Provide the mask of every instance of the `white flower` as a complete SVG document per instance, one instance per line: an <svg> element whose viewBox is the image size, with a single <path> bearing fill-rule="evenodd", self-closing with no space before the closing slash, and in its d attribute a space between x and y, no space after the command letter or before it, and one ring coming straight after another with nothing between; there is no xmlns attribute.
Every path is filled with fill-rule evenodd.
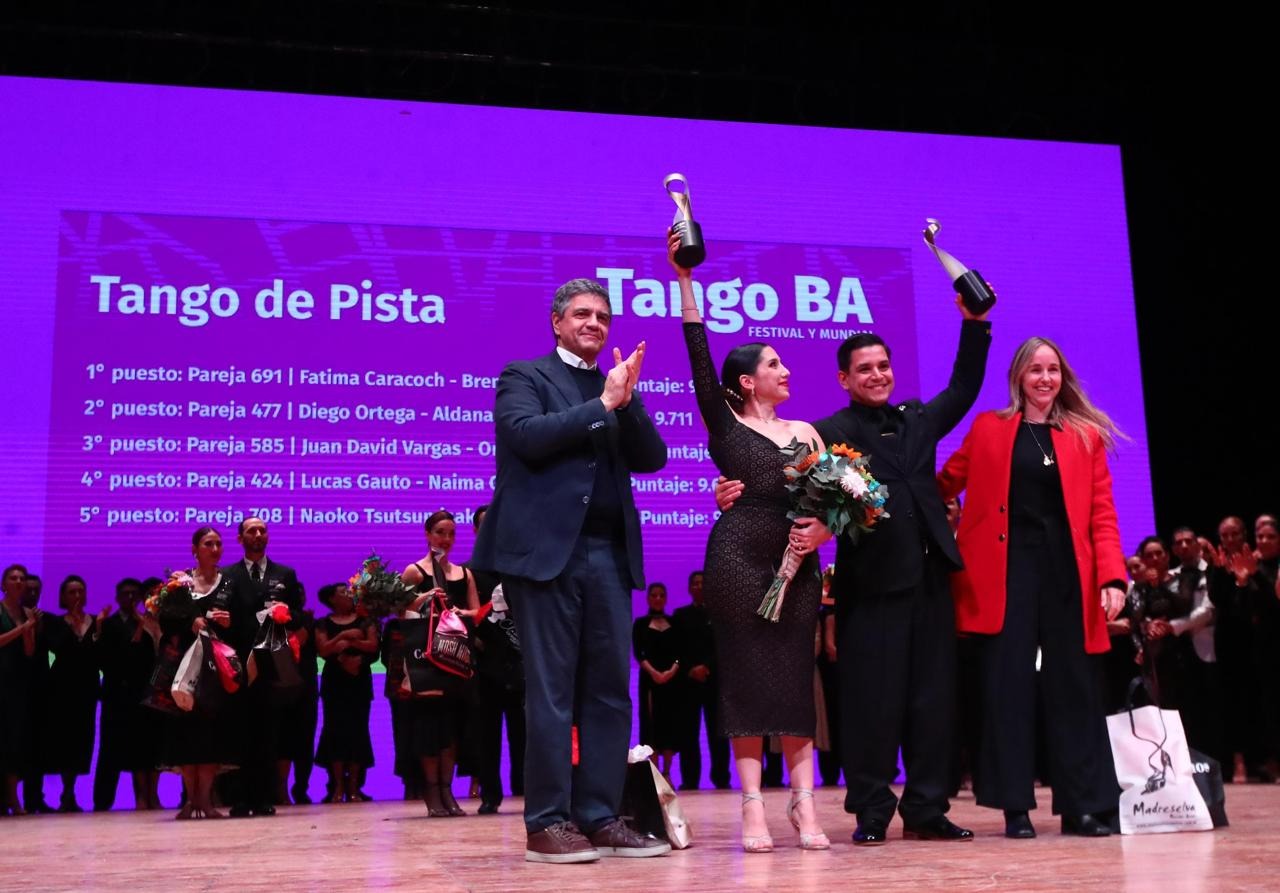
<svg viewBox="0 0 1280 893"><path fill-rule="evenodd" d="M857 469L851 466L844 471L839 480L840 487L855 498L861 498L868 490L866 482Z"/></svg>

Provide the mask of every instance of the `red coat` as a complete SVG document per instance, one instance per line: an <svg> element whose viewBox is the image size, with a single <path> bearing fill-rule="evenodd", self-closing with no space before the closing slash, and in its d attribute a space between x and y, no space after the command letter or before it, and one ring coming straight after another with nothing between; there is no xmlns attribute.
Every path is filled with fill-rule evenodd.
<svg viewBox="0 0 1280 893"><path fill-rule="evenodd" d="M1020 413L1004 420L991 411L978 415L958 451L947 462L937 477L944 500L967 490L957 540L966 569L952 576L958 632L992 634L1002 630L1006 606L1009 515L1007 508L1014 441L1022 418ZM1101 599L1101 584L1127 578L1104 443L1097 431L1090 431L1086 442L1073 431L1052 429L1051 438L1064 492L1064 500L1081 586L1085 650L1089 653L1104 653L1110 646Z"/></svg>

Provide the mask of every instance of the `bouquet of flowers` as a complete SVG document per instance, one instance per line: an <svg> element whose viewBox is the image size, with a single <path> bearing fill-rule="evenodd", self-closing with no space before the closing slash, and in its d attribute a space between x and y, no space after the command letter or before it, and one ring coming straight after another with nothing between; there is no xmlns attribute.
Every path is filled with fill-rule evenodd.
<svg viewBox="0 0 1280 893"><path fill-rule="evenodd" d="M173 571L165 569L166 579L151 590L144 601L147 612L158 618L171 615L181 610L181 606L190 602L194 581L188 571Z"/></svg>
<svg viewBox="0 0 1280 893"><path fill-rule="evenodd" d="M386 563L375 551L364 560L360 570L348 579L348 588L357 612L363 616L384 617L400 613L418 597L418 593L404 583L397 574L387 569Z"/></svg>
<svg viewBox="0 0 1280 893"><path fill-rule="evenodd" d="M884 507L889 491L869 473L869 458L843 444L834 444L819 452L816 444L802 444L795 438L782 450L788 460L784 470L792 506L786 517L793 520L805 517L818 517L837 537L847 533L855 543L862 531L870 531L879 519L889 517ZM788 547L782 557L778 571L757 612L761 616L773 622L778 622L786 590L804 558Z"/></svg>

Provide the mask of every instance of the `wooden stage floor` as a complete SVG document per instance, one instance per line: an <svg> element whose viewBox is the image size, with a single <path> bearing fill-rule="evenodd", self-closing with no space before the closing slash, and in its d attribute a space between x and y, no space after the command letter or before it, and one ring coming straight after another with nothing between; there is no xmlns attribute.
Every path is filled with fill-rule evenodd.
<svg viewBox="0 0 1280 893"><path fill-rule="evenodd" d="M700 791L680 796L695 833L695 846L655 860L606 859L594 864L558 866L524 863L519 799L507 800L500 815L429 820L420 804L396 802L282 808L275 818L177 823L170 812L0 818L0 891L92 890L177 893L201 890L274 893L345 890L479 891L540 890L554 893L671 890L683 893L756 889L785 893L854 890L895 891L944 890L1091 891L1273 891L1280 887L1280 848L1274 836L1280 811L1280 785L1229 785L1226 804L1233 826L1220 831L1086 840L1061 836L1044 809L1038 819L1039 838L1028 842L1003 839L1001 814L977 807L966 792L953 805L952 818L976 831L977 841L961 844L901 841L896 822L887 846L865 850L848 844L852 821L842 813L838 788L819 791L819 812L834 843L831 851L801 853L783 816L785 791L765 792L777 850L769 855L744 855L737 844L737 792ZM462 801L470 813L477 801Z"/></svg>

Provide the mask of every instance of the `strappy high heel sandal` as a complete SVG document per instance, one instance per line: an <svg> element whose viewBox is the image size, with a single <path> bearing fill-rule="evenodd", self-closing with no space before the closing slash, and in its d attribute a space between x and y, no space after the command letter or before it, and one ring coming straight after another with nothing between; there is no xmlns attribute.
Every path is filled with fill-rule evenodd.
<svg viewBox="0 0 1280 893"><path fill-rule="evenodd" d="M830 840L822 830L810 835L800 831L800 823L795 815L795 811L799 803L804 799L814 800L813 790L797 789L791 789L791 797L786 809L786 815L789 821L799 836L799 847L803 850L825 850L830 849Z"/></svg>
<svg viewBox="0 0 1280 893"><path fill-rule="evenodd" d="M771 835L748 836L744 834L742 838L742 848L745 853L768 853L773 851L773 841ZM763 808L764 800L760 793L745 793L741 794L744 813L748 803L755 801L760 803Z"/></svg>

